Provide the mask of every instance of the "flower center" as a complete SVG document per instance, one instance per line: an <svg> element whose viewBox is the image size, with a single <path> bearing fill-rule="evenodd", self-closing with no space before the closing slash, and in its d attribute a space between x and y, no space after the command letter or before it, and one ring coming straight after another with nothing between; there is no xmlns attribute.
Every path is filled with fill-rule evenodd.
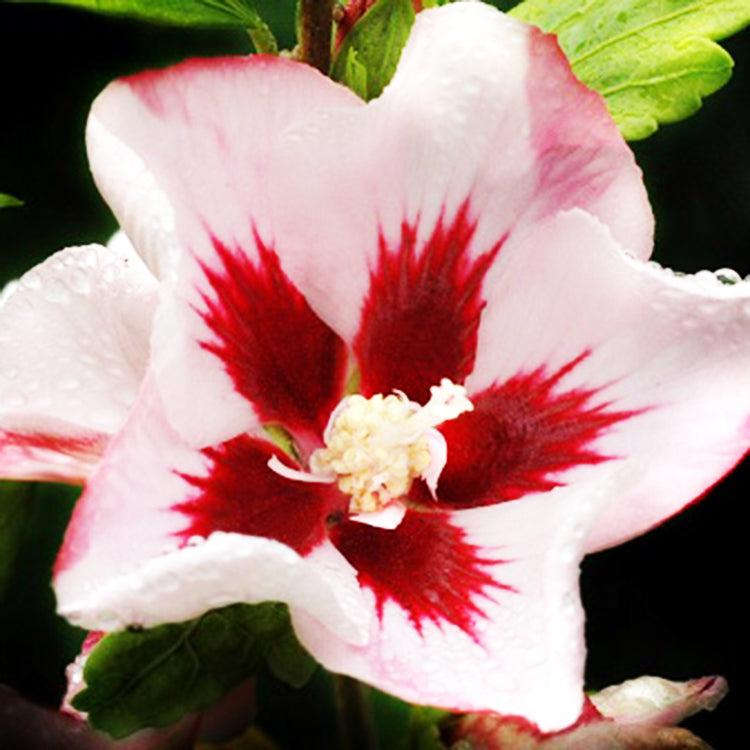
<svg viewBox="0 0 750 750"><path fill-rule="evenodd" d="M444 378L439 385L431 387L431 399L423 406L411 401L402 392L385 396L378 394L368 399L360 395L352 395L343 400L332 414L324 436L326 447L316 450L310 458L310 468L315 475L333 477L342 491L351 496L349 511L354 514L379 512L395 499L408 493L414 478L424 478L433 494L447 457L446 441L434 427L473 408L464 388Z"/></svg>

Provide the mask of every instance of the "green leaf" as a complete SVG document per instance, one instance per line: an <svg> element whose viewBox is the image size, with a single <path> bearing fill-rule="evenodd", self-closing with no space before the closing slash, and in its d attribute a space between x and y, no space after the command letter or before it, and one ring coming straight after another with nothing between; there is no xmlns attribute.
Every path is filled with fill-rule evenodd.
<svg viewBox="0 0 750 750"><path fill-rule="evenodd" d="M411 749L416 750L445 750L440 737L440 722L449 716L449 712L441 709L425 706L416 706L412 712L410 727L410 733L412 740Z"/></svg>
<svg viewBox="0 0 750 750"><path fill-rule="evenodd" d="M88 713L91 725L117 738L125 737L142 728L163 726L173 723L185 714L201 711L215 702L236 685L255 674L266 660L276 677L294 685L304 684L314 669L314 662L296 640L292 631L286 606L278 603L265 603L257 605L239 604L208 612L198 619L176 624L169 624L146 630L131 630L110 634L99 642L88 657L84 671L85 689L74 698L73 706Z"/></svg>
<svg viewBox="0 0 750 750"><path fill-rule="evenodd" d="M0 482L0 601L13 574L16 558L22 539L23 532L31 512L30 496L33 492L35 487L34 483L12 482Z"/></svg>
<svg viewBox="0 0 750 750"><path fill-rule="evenodd" d="M75 7L99 13L132 17L147 21L165 24L192 26L234 26L244 28L254 28L263 22L248 0L9 0L13 2L39 2Z"/></svg>
<svg viewBox="0 0 750 750"><path fill-rule="evenodd" d="M750 23L750 0L583 0L526 0L511 11L511 15L557 35L575 73L581 81L604 96L610 111L625 138L632 140L644 138L656 131L660 123L672 122L688 117L700 107L702 98L718 90L729 80L733 63L731 57L714 41L735 33Z"/></svg>
<svg viewBox="0 0 750 750"><path fill-rule="evenodd" d="M357 23L346 37L333 63L331 77L347 86L367 100L377 97L391 79L395 71L403 48L409 35L415 17L412 0L378 0Z"/></svg>
<svg viewBox="0 0 750 750"><path fill-rule="evenodd" d="M306 684L317 667L315 660L301 647L291 629L287 636L274 641L270 646L266 655L266 661L271 671L276 678L296 688L301 688Z"/></svg>
<svg viewBox="0 0 750 750"><path fill-rule="evenodd" d="M366 101L368 98L368 76L366 67L359 61L357 49L350 48L343 59L345 68L344 73L341 79L353 92Z"/></svg>
<svg viewBox="0 0 750 750"><path fill-rule="evenodd" d="M16 207L24 205L22 201L10 195L0 193L0 208L9 207Z"/></svg>
<svg viewBox="0 0 750 750"><path fill-rule="evenodd" d="M393 696L371 688L369 691L370 701L373 713L374 724L377 728L381 747L397 750L444 750L445 746L440 738L440 723L452 714L448 711L431 707L408 704Z"/></svg>

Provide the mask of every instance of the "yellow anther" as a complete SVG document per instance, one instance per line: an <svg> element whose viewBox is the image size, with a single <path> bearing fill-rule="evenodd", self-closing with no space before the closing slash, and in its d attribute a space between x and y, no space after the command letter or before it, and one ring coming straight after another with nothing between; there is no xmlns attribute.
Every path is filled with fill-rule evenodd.
<svg viewBox="0 0 750 750"><path fill-rule="evenodd" d="M325 435L326 448L319 449L311 456L310 467L315 474L326 476L335 475L342 492L351 495L350 512L357 514L380 511L393 500L407 494L415 477L426 477L434 458L430 443L443 438L433 429L443 422L473 408L464 388L444 378L440 385L432 387L430 400L424 407L411 401L403 394L377 395L367 399L360 395L353 395L344 400L333 414ZM438 476L442 465L436 468Z"/></svg>

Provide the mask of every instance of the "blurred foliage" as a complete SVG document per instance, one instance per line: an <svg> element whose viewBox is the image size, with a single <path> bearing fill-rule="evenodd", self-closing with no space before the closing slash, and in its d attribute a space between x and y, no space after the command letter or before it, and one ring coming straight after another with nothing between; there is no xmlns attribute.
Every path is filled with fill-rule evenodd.
<svg viewBox="0 0 750 750"><path fill-rule="evenodd" d="M0 481L0 604L2 602L6 587L12 579L16 560L26 524L31 513L31 497L35 484L29 483Z"/></svg>
<svg viewBox="0 0 750 750"><path fill-rule="evenodd" d="M11 542L7 537L0 540L3 545L3 559L12 561L12 571L7 571L4 594L0 601L0 683L9 684L43 704L57 705L65 685L63 671L76 652L85 634L56 615L54 609L54 598L51 587L51 569L78 492L78 488L49 484L3 483L3 494L0 501L8 522L9 496L13 507L11 526L15 537ZM12 547L11 555L6 545Z"/></svg>
<svg viewBox="0 0 750 750"><path fill-rule="evenodd" d="M0 208L7 207L16 207L24 205L22 201L10 195L0 193Z"/></svg>
<svg viewBox="0 0 750 750"><path fill-rule="evenodd" d="M246 28L259 22L259 16L253 4L247 0L7 0L11 2L29 2L71 6L80 9L105 14L129 17L156 23L189 26L230 26Z"/></svg>

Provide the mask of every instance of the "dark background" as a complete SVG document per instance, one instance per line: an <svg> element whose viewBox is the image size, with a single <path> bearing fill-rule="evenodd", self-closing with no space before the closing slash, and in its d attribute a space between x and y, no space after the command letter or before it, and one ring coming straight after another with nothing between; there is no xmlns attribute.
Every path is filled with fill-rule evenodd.
<svg viewBox="0 0 750 750"><path fill-rule="evenodd" d="M65 246L105 240L115 228L115 221L93 186L86 163L83 135L88 106L105 84L116 76L194 56L250 51L242 32L190 31L154 26L49 6L19 6L0 1L0 190L24 199L25 207L0 210L0 279L14 278L50 253ZM746 464L721 483L703 501L660 528L624 546L586 559L583 567L582 590L588 617L588 686L598 688L646 673L681 679L719 673L727 677L733 690L716 712L690 720L687 725L719 750L743 747L741 726L747 675L740 671L741 635L748 632L739 608L747 593L745 510L750 471ZM707 100L702 110L685 122L663 127L654 137L634 145L657 214L657 260L682 271L732 266L744 276L750 272L748 233L750 226L750 129L748 123L750 88L750 37L747 32L725 42L738 65L731 84ZM54 706L63 690L63 668L75 653L81 635L54 615L54 600L49 587L50 565L75 496L69 488L45 487L29 498L29 512L14 580L0 600L0 683L11 684L36 701ZM279 18L291 17L292 0L277 0ZM288 27L276 26L286 47L291 43Z"/></svg>

